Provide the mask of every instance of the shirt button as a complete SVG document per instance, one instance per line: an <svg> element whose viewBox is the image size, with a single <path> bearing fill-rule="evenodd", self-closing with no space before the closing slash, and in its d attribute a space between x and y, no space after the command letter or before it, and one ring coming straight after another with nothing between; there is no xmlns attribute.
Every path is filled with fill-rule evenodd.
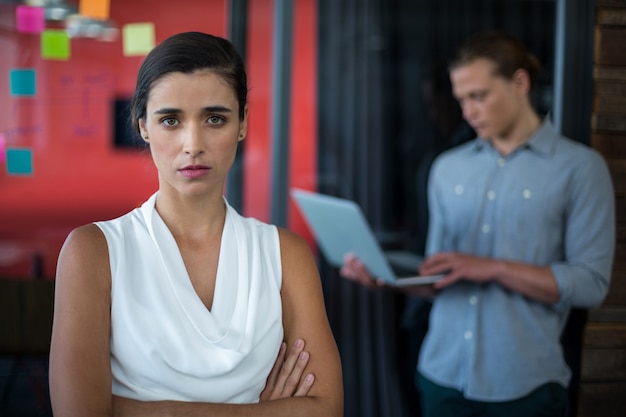
<svg viewBox="0 0 626 417"><path fill-rule="evenodd" d="M484 224L482 227L482 231L484 234L488 234L490 231L490 225L488 224Z"/></svg>
<svg viewBox="0 0 626 417"><path fill-rule="evenodd" d="M464 188L461 184L455 186L454 191L457 195L459 195L463 194L464 190Z"/></svg>
<svg viewBox="0 0 626 417"><path fill-rule="evenodd" d="M472 305L476 305L478 301L478 297L476 296L471 296L469 300L470 304Z"/></svg>
<svg viewBox="0 0 626 417"><path fill-rule="evenodd" d="M522 194L523 194L524 199L530 199L532 195L532 193L530 189L524 189Z"/></svg>
<svg viewBox="0 0 626 417"><path fill-rule="evenodd" d="M506 160L503 158L498 158L497 163L499 167L503 167L506 163Z"/></svg>
<svg viewBox="0 0 626 417"><path fill-rule="evenodd" d="M464 339L466 340L470 340L473 336L472 332L470 331L466 331L464 334Z"/></svg>
<svg viewBox="0 0 626 417"><path fill-rule="evenodd" d="M487 198L490 200L495 200L496 196L496 195L495 191L491 190L490 189L487 193Z"/></svg>

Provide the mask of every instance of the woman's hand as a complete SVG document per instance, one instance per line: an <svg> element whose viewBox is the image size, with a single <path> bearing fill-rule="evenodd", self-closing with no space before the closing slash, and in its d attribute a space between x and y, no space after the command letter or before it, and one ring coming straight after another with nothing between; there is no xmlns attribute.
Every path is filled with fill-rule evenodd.
<svg viewBox="0 0 626 417"><path fill-rule="evenodd" d="M282 344L274 365L267 379L266 386L260 397L260 402L268 402L272 400L294 397L302 397L307 396L315 380L312 374L305 375L305 370L310 358L309 353L304 350L305 345L304 340L298 338L288 350L285 343ZM268 415L254 410L261 404L224 404L189 402L165 401L143 402L113 395L112 399L113 415L123 417L143 417L147 416L154 417L176 415L202 416L211 415L234 415L236 410L242 411L242 415ZM266 406L264 410L270 410Z"/></svg>
<svg viewBox="0 0 626 417"><path fill-rule="evenodd" d="M303 378L304 371L309 360L309 353L304 350L305 344L302 339L297 339L294 344L290 347L288 354L286 343L282 343L278 356L272 369L267 379L266 387L261 394L260 401L267 401L295 396L306 396L311 388L315 379L313 374L308 374Z"/></svg>

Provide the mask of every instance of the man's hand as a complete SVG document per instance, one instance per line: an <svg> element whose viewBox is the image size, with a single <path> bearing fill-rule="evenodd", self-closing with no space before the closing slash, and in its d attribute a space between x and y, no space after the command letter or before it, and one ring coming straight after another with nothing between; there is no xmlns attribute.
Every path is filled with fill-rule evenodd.
<svg viewBox="0 0 626 417"><path fill-rule="evenodd" d="M315 379L313 374L308 374L303 378L304 371L309 359L309 353L304 350L305 344L302 339L298 339L289 349L288 354L286 343L282 343L277 359L267 379L266 387L261 394L260 401L267 401L295 396L306 396L311 388Z"/></svg>
<svg viewBox="0 0 626 417"><path fill-rule="evenodd" d="M495 282L511 291L519 293L541 302L548 303L557 303L560 298L559 288L550 266L540 266L507 260L501 260L455 253L438 253L425 260L420 269L420 273L424 275L441 273L445 274L444 278L434 284L436 291L461 280L479 283Z"/></svg>
<svg viewBox="0 0 626 417"><path fill-rule="evenodd" d="M493 280L497 273L498 263L492 259L456 253L439 253L430 257L423 262L419 269L420 275L431 275L445 273L444 278L434 284L435 289L440 289L448 286L462 279L468 281L483 283Z"/></svg>
<svg viewBox="0 0 626 417"><path fill-rule="evenodd" d="M431 299L436 296L436 291L432 285L425 285L405 286L397 287L388 285L383 279L377 279L371 275L363 263L353 254L347 254L344 259L344 264L340 270L340 275L369 289L393 289L415 297Z"/></svg>
<svg viewBox="0 0 626 417"><path fill-rule="evenodd" d="M340 275L369 289L379 289L388 287L384 280L373 277L363 263L353 254L347 254L344 258L344 264L339 271Z"/></svg>

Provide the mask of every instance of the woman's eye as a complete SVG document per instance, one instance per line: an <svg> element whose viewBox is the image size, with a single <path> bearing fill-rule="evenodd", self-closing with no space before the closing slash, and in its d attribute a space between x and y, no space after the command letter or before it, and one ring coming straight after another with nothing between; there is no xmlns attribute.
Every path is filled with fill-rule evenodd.
<svg viewBox="0 0 626 417"><path fill-rule="evenodd" d="M207 120L209 124L214 125L218 125L224 123L224 121L223 117L218 116L214 115L215 116L209 116Z"/></svg>
<svg viewBox="0 0 626 417"><path fill-rule="evenodd" d="M174 118L165 118L161 120L161 122L162 124L168 127L170 127L174 126L178 124L178 121Z"/></svg>

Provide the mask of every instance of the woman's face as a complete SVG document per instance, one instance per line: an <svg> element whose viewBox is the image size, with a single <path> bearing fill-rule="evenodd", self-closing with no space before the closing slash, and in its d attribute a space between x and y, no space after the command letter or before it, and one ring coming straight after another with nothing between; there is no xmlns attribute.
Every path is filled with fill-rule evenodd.
<svg viewBox="0 0 626 417"><path fill-rule="evenodd" d="M138 120L142 137L149 143L153 159L159 174L159 182L160 190L165 191L171 190L182 194L193 195L217 192L221 194L227 174L233 163L237 148L237 143L245 137L247 128L247 108L245 109L243 121L239 119L239 106L234 90L219 76L207 69L187 74L176 72L170 73L155 82L148 95L145 120Z"/></svg>

